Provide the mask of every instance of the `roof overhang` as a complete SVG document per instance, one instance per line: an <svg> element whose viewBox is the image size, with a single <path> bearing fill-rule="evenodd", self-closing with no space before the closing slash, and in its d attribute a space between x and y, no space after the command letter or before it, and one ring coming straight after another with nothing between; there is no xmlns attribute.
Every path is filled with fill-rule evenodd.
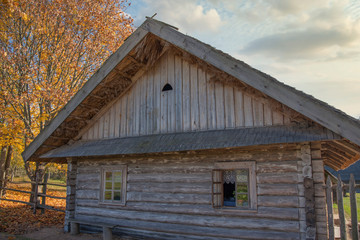
<svg viewBox="0 0 360 240"><path fill-rule="evenodd" d="M205 131L181 133L164 134L144 136L88 141L78 141L71 145L66 145L42 155L41 158L46 159L50 159L59 158L66 162L65 158L74 157L83 157L106 156L152 153L175 152L214 149L240 147L263 145L293 143L330 140L339 139L339 136L329 135L320 128L303 128L296 126L273 126L271 127L264 127Z"/></svg>

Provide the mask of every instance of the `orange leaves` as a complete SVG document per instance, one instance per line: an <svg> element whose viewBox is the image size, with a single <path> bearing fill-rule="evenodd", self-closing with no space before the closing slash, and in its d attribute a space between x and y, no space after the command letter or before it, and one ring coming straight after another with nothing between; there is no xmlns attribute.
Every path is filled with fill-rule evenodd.
<svg viewBox="0 0 360 240"><path fill-rule="evenodd" d="M8 201L1 201L0 208L0 232L6 232L16 234L20 234L33 231L43 227L54 226L62 226L63 224L65 214L64 213L48 210L46 210L45 214L41 214L40 209L35 216L32 212L32 209L28 206L20 203L16 203ZM8 191L5 198L18 200L23 201L29 201L29 194L26 194L12 191ZM48 198L46 200L47 205L55 206L59 208L65 209L65 200L52 199ZM8 188L14 188L16 189L30 191L30 187L25 187L27 186L22 184L20 185L10 184ZM62 197L66 196L66 191L48 191L47 194Z"/></svg>
<svg viewBox="0 0 360 240"><path fill-rule="evenodd" d="M44 0L29 0L25 1L13 0L0 0L3 8L0 8L0 31L5 34L0 34L0 118L7 122L11 119L19 119L20 132L9 134L24 142L33 139L39 132L57 113L61 108L79 89L105 59L121 45L124 40L133 30L131 17L124 12L129 5L127 1L107 0L56 0L52 1Z"/></svg>

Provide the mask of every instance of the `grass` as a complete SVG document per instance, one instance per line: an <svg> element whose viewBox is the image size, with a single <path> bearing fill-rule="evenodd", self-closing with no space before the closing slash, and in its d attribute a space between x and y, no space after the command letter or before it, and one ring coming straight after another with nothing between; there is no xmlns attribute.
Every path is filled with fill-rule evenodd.
<svg viewBox="0 0 360 240"><path fill-rule="evenodd" d="M343 197L344 206L345 216L347 220L351 221L351 215L350 198L348 193L346 197ZM360 219L360 195L358 192L356 195L357 210L358 222ZM338 210L338 208L337 204L334 204L334 209Z"/></svg>
<svg viewBox="0 0 360 240"><path fill-rule="evenodd" d="M58 191L66 191L66 188L64 187L48 185L47 188L47 190ZM27 175L23 175L25 176L16 177L12 180L15 182L28 181L30 181L30 180ZM66 185L66 181L60 180L50 179L49 178L48 183L53 184Z"/></svg>

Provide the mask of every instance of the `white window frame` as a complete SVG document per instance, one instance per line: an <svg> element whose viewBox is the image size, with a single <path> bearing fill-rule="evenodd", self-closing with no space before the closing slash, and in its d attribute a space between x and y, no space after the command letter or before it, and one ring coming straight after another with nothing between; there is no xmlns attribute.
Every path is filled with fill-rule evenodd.
<svg viewBox="0 0 360 240"><path fill-rule="evenodd" d="M257 210L257 203L256 170L256 161L243 161L239 162L216 162L213 170L212 181L212 203L214 208L222 209L237 210ZM232 207L223 205L223 186L222 171L229 170L240 170L245 168L249 173L248 180L249 202L249 207Z"/></svg>
<svg viewBox="0 0 360 240"><path fill-rule="evenodd" d="M127 176L127 166L125 165L117 165L115 166L111 166L101 167L101 180L100 185L101 183L100 190L100 199L99 203L102 204L116 205L120 205L124 206L126 203L126 196ZM105 200L105 192L106 176L106 172L112 172L112 173L116 172L120 172L122 173L121 192L121 196L120 200ZM114 192L113 188L111 192Z"/></svg>

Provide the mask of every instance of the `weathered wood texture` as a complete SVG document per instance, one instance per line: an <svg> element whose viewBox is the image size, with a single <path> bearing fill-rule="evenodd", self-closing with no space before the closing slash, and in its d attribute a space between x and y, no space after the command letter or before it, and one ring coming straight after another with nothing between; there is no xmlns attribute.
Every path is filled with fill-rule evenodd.
<svg viewBox="0 0 360 240"><path fill-rule="evenodd" d="M134 136L163 133L221 129L258 126L282 125L290 122L289 116L281 112L278 104L273 105L275 101L264 98L259 95L251 95L233 84L218 81L212 74L196 63L192 63L170 51L160 58L153 68L141 76L118 100L107 107L107 111L99 113L88 129L82 134L82 139L86 140L119 137ZM169 91L161 91L167 82L174 88Z"/></svg>
<svg viewBox="0 0 360 240"><path fill-rule="evenodd" d="M210 151L206 155L188 153L169 155L154 155L142 158L126 157L119 159L106 159L79 160L77 173L76 210L76 218L113 222L125 231L151 231L160 234L189 234L186 238L207 239L300 239L300 222L298 188L300 181L298 171L299 154L296 148L265 148L254 150L221 150L214 153ZM256 190L258 197L257 210L247 211L216 209L212 207L211 189L212 183L212 170L216 162L223 161L256 161ZM100 182L100 166L114 166L125 163L128 167L127 198L126 206L119 206L99 204Z"/></svg>
<svg viewBox="0 0 360 240"><path fill-rule="evenodd" d="M64 227L64 231L69 232L70 228L69 230L70 225L69 220L70 218L74 218L75 214L75 204L76 184L77 162L72 160L73 159L68 159L67 181L67 185L66 206L65 216Z"/></svg>
<svg viewBox="0 0 360 240"><path fill-rule="evenodd" d="M325 181L324 166L321 154L321 144L318 142L312 142L311 145L312 172L314 184L315 196L315 204L316 226L316 239L322 240L323 238L324 240L328 239L327 219L326 210L326 194L324 186L325 186Z"/></svg>
<svg viewBox="0 0 360 240"><path fill-rule="evenodd" d="M327 214L328 220L328 233L329 240L333 240L335 239L334 226L333 206L333 192L332 183L329 175L326 182L326 196L327 206L327 210L328 216Z"/></svg>

